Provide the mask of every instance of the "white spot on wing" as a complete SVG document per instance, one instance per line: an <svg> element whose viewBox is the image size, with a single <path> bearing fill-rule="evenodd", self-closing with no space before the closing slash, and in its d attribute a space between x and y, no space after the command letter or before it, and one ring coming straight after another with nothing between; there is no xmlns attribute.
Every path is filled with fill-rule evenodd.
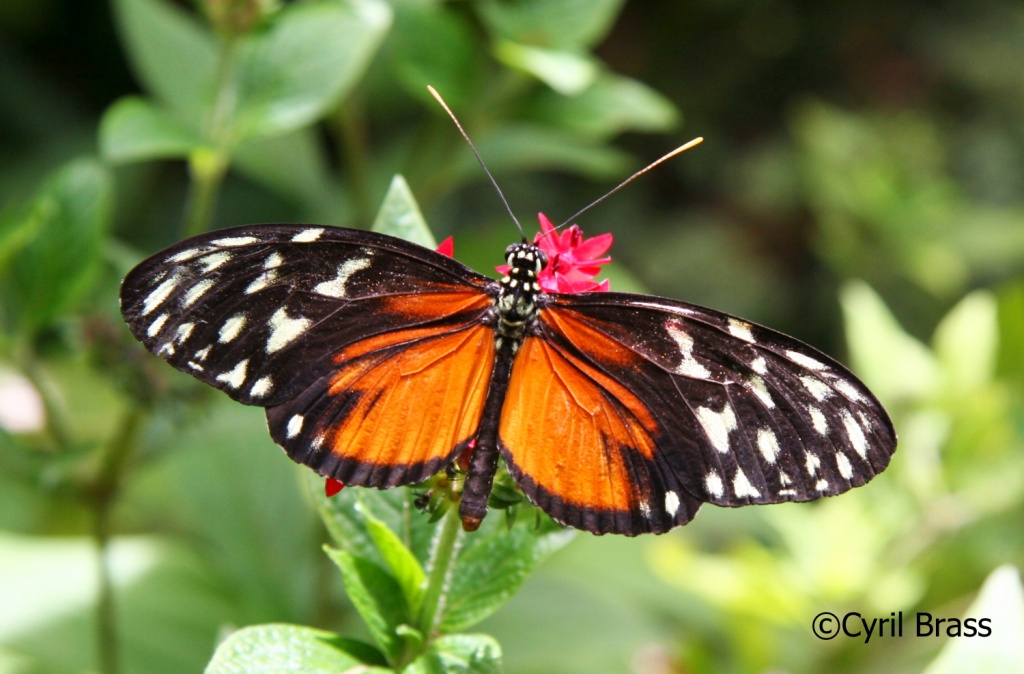
<svg viewBox="0 0 1024 674"><path fill-rule="evenodd" d="M826 365L817 360L798 351L790 350L786 352L786 357L790 360L808 369L820 371L828 369Z"/></svg>
<svg viewBox="0 0 1024 674"><path fill-rule="evenodd" d="M770 394L763 379L756 375L752 375L748 381L749 385L748 390L755 394L756 396L767 408L771 409L775 407L775 403Z"/></svg>
<svg viewBox="0 0 1024 674"><path fill-rule="evenodd" d="M245 359L240 362L231 370L217 375L216 380L225 383L229 388L236 389L240 388L244 383L247 373L247 368L249 360Z"/></svg>
<svg viewBox="0 0 1024 674"><path fill-rule="evenodd" d="M242 236L240 237L229 237L216 240L211 242L214 246L223 247L231 247L248 245L256 243L260 240L252 236Z"/></svg>
<svg viewBox="0 0 1024 674"><path fill-rule="evenodd" d="M673 517L677 514L680 504L680 500L678 494L674 491L666 491L665 498L665 509L668 514Z"/></svg>
<svg viewBox="0 0 1024 674"><path fill-rule="evenodd" d="M844 410L842 414L844 427L851 443L854 449L863 459L867 460L868 443L860 426L848 411Z"/></svg>
<svg viewBox="0 0 1024 674"><path fill-rule="evenodd" d="M193 286L186 294L183 299L183 306L187 307L191 305L210 289L214 285L214 281L210 279L204 279Z"/></svg>
<svg viewBox="0 0 1024 674"><path fill-rule="evenodd" d="M646 519L651 519L651 509L649 503L645 500L640 500L638 503L638 508L642 516Z"/></svg>
<svg viewBox="0 0 1024 674"><path fill-rule="evenodd" d="M733 481L733 489L735 494L738 498L749 497L757 498L761 495L758 490L752 485L742 469L738 469L735 477Z"/></svg>
<svg viewBox="0 0 1024 674"><path fill-rule="evenodd" d="M758 430L757 439L757 446L767 462L774 464L776 462L780 449L776 435L771 429L766 427Z"/></svg>
<svg viewBox="0 0 1024 674"><path fill-rule="evenodd" d="M168 259L169 262L178 263L187 261L206 253L212 249L206 245L202 247L186 250L178 253Z"/></svg>
<svg viewBox="0 0 1024 674"><path fill-rule="evenodd" d="M865 401L865 397L848 381L844 379L837 379L833 384L836 389L844 396L849 399L860 402Z"/></svg>
<svg viewBox="0 0 1024 674"><path fill-rule="evenodd" d="M314 451L319 450L322 446L325 440L325 436L324 433L319 433L311 440L311 445Z"/></svg>
<svg viewBox="0 0 1024 674"><path fill-rule="evenodd" d="M273 383L270 376L265 376L260 378L255 382L250 390L250 395L254 397L264 397L273 389Z"/></svg>
<svg viewBox="0 0 1024 674"><path fill-rule="evenodd" d="M759 356L751 362L751 368L759 374L763 375L767 373L767 367L766 362L764 358Z"/></svg>
<svg viewBox="0 0 1024 674"><path fill-rule="evenodd" d="M836 456L837 467L841 476L845 479L849 480L853 475L853 469L849 459L844 453L840 452Z"/></svg>
<svg viewBox="0 0 1024 674"><path fill-rule="evenodd" d="M228 343L235 339L241 331L247 321L247 317L242 312L233 316L226 321L220 329L218 341L221 343Z"/></svg>
<svg viewBox="0 0 1024 674"><path fill-rule="evenodd" d="M367 258L353 258L345 261L338 269L337 275L334 279L320 283L312 289L318 294L333 297L340 298L345 296L347 282L353 274L370 266L371 260Z"/></svg>
<svg viewBox="0 0 1024 674"><path fill-rule="evenodd" d="M195 359L201 361L205 360L209 354L211 348L208 344L208 346L199 351L195 355Z"/></svg>
<svg viewBox="0 0 1024 674"><path fill-rule="evenodd" d="M665 322L665 328L668 334L678 346L681 359L676 368L676 373L686 376L699 379L708 379L711 375L710 371L701 364L697 362L692 353L694 343L692 338L679 325L672 321Z"/></svg>
<svg viewBox="0 0 1024 674"><path fill-rule="evenodd" d="M307 243L317 241L325 230L322 228L311 228L302 231L292 237L291 241L298 243Z"/></svg>
<svg viewBox="0 0 1024 674"><path fill-rule="evenodd" d="M184 343L192 334L195 324L191 322L187 322L178 326L176 333L175 340L179 345Z"/></svg>
<svg viewBox="0 0 1024 674"><path fill-rule="evenodd" d="M729 318L728 323L728 327L729 331L733 336L748 342L754 343L754 339L751 330L751 325L744 321L734 318Z"/></svg>
<svg viewBox="0 0 1024 674"><path fill-rule="evenodd" d="M717 412L709 408L698 408L696 411L698 419L703 427L711 443L719 452L724 453L729 452L729 433L737 428L737 421L732 407L726 402L721 412Z"/></svg>
<svg viewBox="0 0 1024 674"><path fill-rule="evenodd" d="M265 260L263 265L264 269L272 269L278 267L282 265L284 261L282 256L278 252L274 252L269 256Z"/></svg>
<svg viewBox="0 0 1024 674"><path fill-rule="evenodd" d="M276 270L271 269L262 273L254 280L249 284L245 290L245 294L252 294L265 288L276 280L278 273Z"/></svg>
<svg viewBox="0 0 1024 674"><path fill-rule="evenodd" d="M829 485L828 481L824 479L821 479L816 482L815 487L816 490L823 492L827 490Z"/></svg>
<svg viewBox="0 0 1024 674"><path fill-rule="evenodd" d="M817 455L810 452L805 452L805 465L807 472L810 476L814 476L820 466L820 459Z"/></svg>
<svg viewBox="0 0 1024 674"><path fill-rule="evenodd" d="M808 406L807 410L811 417L813 427L821 435L827 435L828 431L828 424L824 415L819 408Z"/></svg>
<svg viewBox="0 0 1024 674"><path fill-rule="evenodd" d="M280 307L272 316L269 322L270 334L267 341L266 351L269 355L283 348L306 331L312 323L311 319L289 317L284 307Z"/></svg>
<svg viewBox="0 0 1024 674"><path fill-rule="evenodd" d="M286 429L286 437L289 439L296 437L301 432L304 422L304 416L296 414L289 419Z"/></svg>
<svg viewBox="0 0 1024 674"><path fill-rule="evenodd" d="M814 376L805 375L800 377L800 382L811 394L817 401L822 401L834 393L826 383Z"/></svg>
<svg viewBox="0 0 1024 674"><path fill-rule="evenodd" d="M780 483L784 486L788 486L792 484L791 478L783 471L779 471Z"/></svg>
<svg viewBox="0 0 1024 674"><path fill-rule="evenodd" d="M791 488L783 488L778 491L778 495L783 496L796 496L797 494L796 490Z"/></svg>
<svg viewBox="0 0 1024 674"><path fill-rule="evenodd" d="M170 314L163 313L154 320L147 329L147 336L151 338L156 336L160 331L168 319Z"/></svg>
<svg viewBox="0 0 1024 674"><path fill-rule="evenodd" d="M715 470L710 470L705 477L705 486L710 494L716 497L721 497L724 493L724 486L721 477Z"/></svg>
<svg viewBox="0 0 1024 674"><path fill-rule="evenodd" d="M143 301L143 308L141 315L146 316L163 303L172 292L180 279L178 275L174 275L161 282Z"/></svg>
<svg viewBox="0 0 1024 674"><path fill-rule="evenodd" d="M203 266L203 273L207 273L229 261L232 258L232 254L225 251L219 251L205 257L199 261Z"/></svg>

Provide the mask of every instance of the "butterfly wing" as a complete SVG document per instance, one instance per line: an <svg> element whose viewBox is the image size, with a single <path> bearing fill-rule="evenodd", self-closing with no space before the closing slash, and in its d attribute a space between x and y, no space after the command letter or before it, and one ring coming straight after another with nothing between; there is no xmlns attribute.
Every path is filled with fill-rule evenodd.
<svg viewBox="0 0 1024 674"><path fill-rule="evenodd" d="M122 312L133 333L147 348L172 364L243 403L266 407L272 436L295 459L346 483L381 487L420 481L451 460L474 433L493 359L493 339L484 323L491 310L496 283L451 259L405 241L365 231L297 225L261 225L222 230L189 239L151 257L130 272L121 287ZM422 420L444 419L428 432Z"/></svg>
<svg viewBox="0 0 1024 674"><path fill-rule="evenodd" d="M547 295L535 335L528 337L516 362L500 430L506 462L529 496L560 521L598 533L660 532L689 521L702 501L727 506L811 500L862 485L887 466L897 440L887 413L869 391L841 364L793 338L715 311L657 297L615 293Z"/></svg>

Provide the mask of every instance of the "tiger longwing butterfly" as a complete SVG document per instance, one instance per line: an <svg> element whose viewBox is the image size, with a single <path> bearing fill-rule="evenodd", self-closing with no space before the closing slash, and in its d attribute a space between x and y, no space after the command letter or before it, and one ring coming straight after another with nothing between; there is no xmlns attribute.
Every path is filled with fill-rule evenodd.
<svg viewBox="0 0 1024 674"><path fill-rule="evenodd" d="M499 455L529 499L561 523L598 534L660 533L689 522L703 502L727 506L811 500L861 486L886 467L897 440L887 413L865 386L841 364L793 338L720 312L661 297L611 292L548 293L536 283L547 257L537 245L515 242L506 251L509 273L498 282L428 248L378 233L311 225L279 224L237 227L190 238L143 261L126 276L121 289L122 312L133 333L152 352L240 402L265 407L271 435L291 458L347 485L384 488L421 482L449 465L475 441L460 507L465 529L476 529L484 515Z"/></svg>

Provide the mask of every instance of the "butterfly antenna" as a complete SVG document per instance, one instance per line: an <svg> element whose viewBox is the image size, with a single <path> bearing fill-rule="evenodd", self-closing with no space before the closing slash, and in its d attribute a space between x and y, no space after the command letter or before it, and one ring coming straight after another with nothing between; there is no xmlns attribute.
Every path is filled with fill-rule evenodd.
<svg viewBox="0 0 1024 674"><path fill-rule="evenodd" d="M470 138L455 115L438 92L432 86L428 85L427 89L448 114L467 143L497 192L511 218L515 224L521 235L524 242L527 240L524 230L513 212L505 196Z"/></svg>
<svg viewBox="0 0 1024 674"><path fill-rule="evenodd" d="M694 139L663 156L632 175L607 193L583 208L554 229L556 230L560 229L574 220L583 213L589 210L609 197L617 192L637 178L659 165L704 141L702 137L698 137Z"/></svg>

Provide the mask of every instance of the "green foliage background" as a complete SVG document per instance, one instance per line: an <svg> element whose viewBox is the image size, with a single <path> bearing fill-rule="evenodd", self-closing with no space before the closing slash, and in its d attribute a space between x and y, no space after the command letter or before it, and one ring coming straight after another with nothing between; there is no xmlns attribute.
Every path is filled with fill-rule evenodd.
<svg viewBox="0 0 1024 674"><path fill-rule="evenodd" d="M496 523L465 551L464 582L454 589L447 635L411 671L497 671L517 674L739 672L1012 672L1024 669L1024 607L1017 570L1024 564L1024 9L1014 2L950 0L627 2L620 0L307 0L111 1L8 0L0 5L0 628L0 672L200 671L232 629L260 625L226 640L209 671L245 671L251 643L291 643L332 672L380 657L345 639L387 642L395 633L362 625L373 596L360 596L352 581L383 570L405 601L430 545L416 527L394 542L364 519L347 529L357 495L324 505L318 482L282 456L267 437L261 412L229 402L145 354L120 322L116 298L119 279L140 258L193 232L252 222L293 221L368 227L396 174L402 174L437 239L454 233L458 258L481 270L492 269L514 230L484 175L424 86L437 86L460 117L525 224L541 209L558 223L644 164L698 134L706 143L649 174L578 220L587 233L615 232L613 288L650 291L716 307L791 333L847 361L889 407L901 437L892 466L867 487L819 504L703 511L693 524L662 537L558 539L523 513L513 530L531 554L505 550ZM823 611L909 616L905 637L818 641L810 619ZM912 636L916 612L993 618L989 639ZM378 222L390 227L417 206L399 189ZM371 508L403 507L398 491Z"/></svg>

